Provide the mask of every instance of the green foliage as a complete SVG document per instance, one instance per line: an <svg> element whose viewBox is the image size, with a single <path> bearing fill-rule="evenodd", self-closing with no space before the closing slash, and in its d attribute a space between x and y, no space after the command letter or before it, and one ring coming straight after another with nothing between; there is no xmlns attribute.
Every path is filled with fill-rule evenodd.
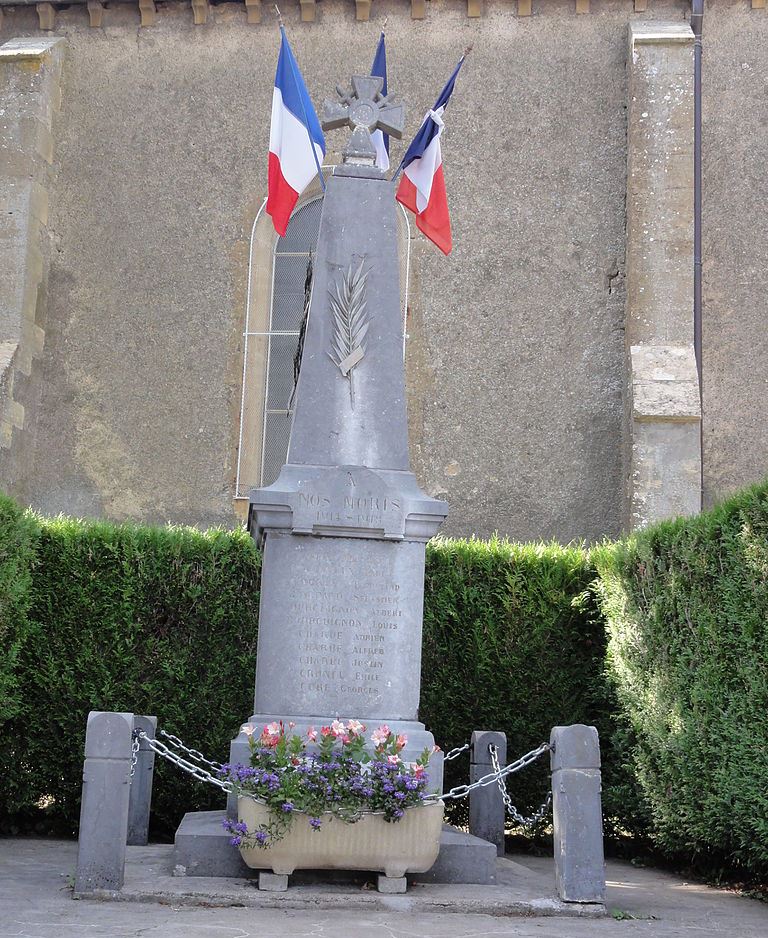
<svg viewBox="0 0 768 938"><path fill-rule="evenodd" d="M581 722L597 725L606 748L610 737L610 699L603 676L605 631L589 588L595 574L584 549L553 544L515 544L498 538L490 541L434 539L427 547L421 717L446 750L465 742L471 729L494 729L506 732L510 760L548 740L552 726ZM532 768L510 778L507 785L514 801L525 815L540 804L548 788L548 760L542 759ZM466 781L468 758L465 754L449 765L447 777L451 785ZM452 807L453 818L461 820L468 807L461 801Z"/></svg>
<svg viewBox="0 0 768 938"><path fill-rule="evenodd" d="M708 863L709 873L736 865L757 876L768 869L768 498L766 483L697 518L657 525L617 543L592 548L436 539L427 546L421 716L445 750L465 742L472 728L506 731L510 759L538 745L556 724L586 722L598 726L602 743L605 814L608 834L646 835L670 855ZM37 518L0 497L0 786L0 832L75 833L77 825L85 722L91 708L156 714L162 727L219 759L251 707L256 645L260 557L247 533ZM170 836L184 811L220 806L219 794L159 760L153 805L154 835ZM547 767L545 761L508 780L513 800L526 814L544 799ZM449 785L467 780L467 755L449 765ZM461 821L465 802L451 808Z"/></svg>
<svg viewBox="0 0 768 938"><path fill-rule="evenodd" d="M18 660L27 638L29 630L28 612L32 577L32 568L35 557L38 529L34 519L21 511L14 501L0 494L0 733L3 723L15 715L21 709L21 699L17 673Z"/></svg>
<svg viewBox="0 0 768 938"><path fill-rule="evenodd" d="M37 568L31 591L28 638L18 657L22 706L0 731L0 825L7 833L19 830L73 834L77 827L86 718L90 709L155 714L165 730L181 734L206 751L222 753L222 742L234 737L243 715L251 712L257 629L259 556L246 532L200 531L180 527L154 528L60 519L41 521ZM170 835L184 810L212 808L221 803L214 790L195 782L159 759L153 808L156 833Z"/></svg>
<svg viewBox="0 0 768 938"><path fill-rule="evenodd" d="M652 840L666 853L680 855L711 872L735 865L760 876L768 872L768 564L768 484L748 490L700 517L659 524L593 554L600 575L599 590L609 629L608 669L627 723L627 757L650 812Z"/></svg>

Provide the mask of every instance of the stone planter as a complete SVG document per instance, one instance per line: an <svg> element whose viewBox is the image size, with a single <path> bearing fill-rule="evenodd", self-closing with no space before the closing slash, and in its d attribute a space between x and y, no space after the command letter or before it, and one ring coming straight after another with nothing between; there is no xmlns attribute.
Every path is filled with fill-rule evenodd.
<svg viewBox="0 0 768 938"><path fill-rule="evenodd" d="M317 832L311 828L306 815L297 813L290 829L284 838L267 848L239 848L246 865L252 868L271 871L276 874L291 874L297 869L328 869L378 871L389 877L403 877L406 872L424 872L430 869L437 859L443 820L443 803L439 802L407 809L403 818L396 822L386 822L381 815L367 814L351 825L328 814L322 816L322 828ZM252 831L269 822L269 811L266 806L247 797L238 799L239 818Z"/></svg>

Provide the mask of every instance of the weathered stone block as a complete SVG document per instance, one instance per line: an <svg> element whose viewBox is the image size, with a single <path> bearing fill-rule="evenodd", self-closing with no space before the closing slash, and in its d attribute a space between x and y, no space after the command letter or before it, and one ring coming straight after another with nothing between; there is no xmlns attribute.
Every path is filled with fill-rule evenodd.
<svg viewBox="0 0 768 938"><path fill-rule="evenodd" d="M130 792L127 840L128 845L145 845L148 841L148 837L155 756L154 750L151 749L146 740L141 739ZM156 716L134 716L134 729L144 731L150 738L155 736L157 724Z"/></svg>
<svg viewBox="0 0 768 938"><path fill-rule="evenodd" d="M600 755L597 730L592 726L553 727L550 740L553 749L551 757L553 809L553 833L556 887L559 898L564 902L603 903L605 898L605 880L602 824Z"/></svg>
<svg viewBox="0 0 768 938"><path fill-rule="evenodd" d="M269 872L260 871L258 875L258 887L260 891L281 892L285 892L288 887L288 874L277 874Z"/></svg>
<svg viewBox="0 0 768 938"><path fill-rule="evenodd" d="M469 798L469 829L471 834L496 845L498 857L505 854L505 828L506 810L500 790L497 784L482 786L471 792ZM503 767L506 763L506 737L504 733L489 731L472 731L470 743L470 779L471 783L490 773L493 769L489 746L494 745L497 751L498 766Z"/></svg>
<svg viewBox="0 0 768 938"><path fill-rule="evenodd" d="M379 893L390 894L401 894L407 892L407 880L405 876L399 877L391 877L380 874L377 879L377 889Z"/></svg>
<svg viewBox="0 0 768 938"><path fill-rule="evenodd" d="M123 884L127 834L133 718L131 713L90 712L86 734L82 798L74 895L83 895L98 890L120 890Z"/></svg>

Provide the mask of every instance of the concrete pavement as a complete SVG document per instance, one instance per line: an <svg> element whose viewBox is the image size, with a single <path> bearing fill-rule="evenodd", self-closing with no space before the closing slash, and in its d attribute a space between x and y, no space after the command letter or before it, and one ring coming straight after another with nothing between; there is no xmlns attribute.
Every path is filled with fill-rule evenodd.
<svg viewBox="0 0 768 938"><path fill-rule="evenodd" d="M210 907L185 905L184 890L192 888L190 879L176 879L181 894L164 898L164 904L145 901L110 902L70 898L77 849L74 842L25 839L0 839L0 938L252 938L319 938L342 935L348 938L472 938L479 936L519 936L523 938L713 938L726 935L741 938L768 938L768 905L683 880L670 874L608 862L608 907L617 917L595 919L559 917L524 918L478 911L473 913L417 910L419 900L417 887L406 896L376 896L376 905L353 907L356 896L369 890L325 890L321 902L299 908ZM508 859L505 875L514 881L496 889L532 894L551 889L552 863L545 859L517 856ZM129 892L161 875L158 861L170 858L168 847L130 848L126 880ZM447 887L460 902L465 887Z"/></svg>

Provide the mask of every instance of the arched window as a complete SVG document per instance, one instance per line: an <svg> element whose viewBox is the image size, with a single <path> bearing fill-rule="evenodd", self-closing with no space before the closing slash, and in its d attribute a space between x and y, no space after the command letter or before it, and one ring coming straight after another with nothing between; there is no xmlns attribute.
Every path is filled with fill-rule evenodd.
<svg viewBox="0 0 768 938"><path fill-rule="evenodd" d="M243 381L240 414L235 497L241 516L245 514L249 492L252 488L272 484L286 459L293 411L291 398L294 385L294 361L304 309L307 266L316 249L322 203L322 193L317 179L309 188L291 218L285 237L277 237L263 204L253 224L249 258L249 274L244 335ZM405 211L398 211L401 249L401 289L404 317L406 313L410 231ZM324 174L330 174L332 168L324 167Z"/></svg>

